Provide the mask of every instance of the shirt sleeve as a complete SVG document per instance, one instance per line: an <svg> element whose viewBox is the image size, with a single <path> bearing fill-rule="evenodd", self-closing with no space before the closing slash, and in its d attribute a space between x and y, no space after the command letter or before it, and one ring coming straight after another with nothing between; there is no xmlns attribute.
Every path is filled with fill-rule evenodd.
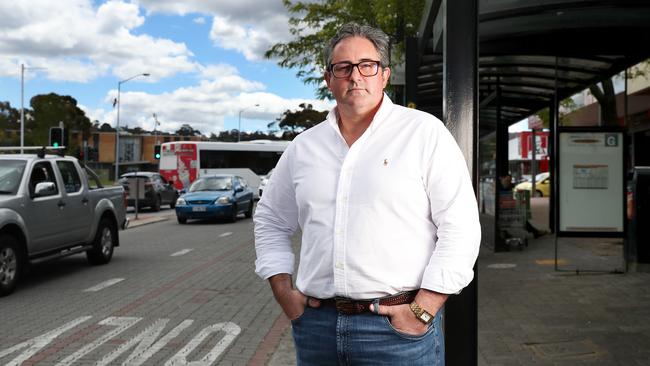
<svg viewBox="0 0 650 366"><path fill-rule="evenodd" d="M435 248L423 276L421 287L434 291L447 294L458 293L472 281L474 275L473 268L479 252L481 236L478 207L466 162L459 147L451 134L437 119L431 137L425 145L425 156L430 157L423 168L424 174L425 188L430 201L432 221L437 228L437 239Z"/></svg>
<svg viewBox="0 0 650 366"><path fill-rule="evenodd" d="M282 273L292 274L294 269L294 256L291 239L298 226L298 210L295 195L295 190L292 182L291 163L294 152L293 142L283 154L273 172L261 198L257 205L253 220L254 224L255 244L257 258L255 262L255 271L262 279L266 279L274 275Z"/></svg>

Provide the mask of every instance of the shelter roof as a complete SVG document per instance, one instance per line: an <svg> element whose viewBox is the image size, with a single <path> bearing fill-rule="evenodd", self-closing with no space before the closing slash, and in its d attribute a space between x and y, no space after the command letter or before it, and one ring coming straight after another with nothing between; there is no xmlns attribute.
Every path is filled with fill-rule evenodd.
<svg viewBox="0 0 650 366"><path fill-rule="evenodd" d="M525 118L550 105L556 93L559 101L593 84L610 77L650 57L650 0L612 0L606 1L576 0L479 0L479 71L480 135L493 131L497 121L497 88L500 89L501 122L509 125ZM417 95L417 108L442 116L443 66L443 21L442 0L427 0L421 22L418 40Z"/></svg>

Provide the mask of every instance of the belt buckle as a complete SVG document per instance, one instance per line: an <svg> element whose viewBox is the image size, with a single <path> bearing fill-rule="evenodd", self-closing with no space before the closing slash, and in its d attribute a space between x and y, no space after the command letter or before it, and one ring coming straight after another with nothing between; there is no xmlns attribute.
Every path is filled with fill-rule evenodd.
<svg viewBox="0 0 650 366"><path fill-rule="evenodd" d="M353 301L349 299L343 298L335 298L335 303L337 311L344 314L348 314L352 313L356 310Z"/></svg>

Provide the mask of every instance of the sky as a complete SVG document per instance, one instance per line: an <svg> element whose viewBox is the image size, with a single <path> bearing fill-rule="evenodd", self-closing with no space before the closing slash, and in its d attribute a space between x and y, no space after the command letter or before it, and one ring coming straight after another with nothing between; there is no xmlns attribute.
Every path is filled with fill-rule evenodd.
<svg viewBox="0 0 650 366"><path fill-rule="evenodd" d="M294 76L297 70L280 68L275 60L264 59L264 52L277 42L285 42L291 39L288 27L289 15L280 0L114 0L104 1L82 0L1 0L0 8L0 101L9 101L14 108L21 107L21 64L25 66L23 87L25 108L29 107L29 100L35 95L53 93L72 96L90 119L116 126L118 109L112 106L120 85L120 126L137 127L152 131L155 126L154 113L159 123L158 130L174 132L183 124L189 124L206 135L224 130L237 129L241 111L242 131L267 130L267 125L280 117L286 109L297 110L300 103L310 103L318 110L331 109L333 102L316 99L314 86L307 86Z"/></svg>

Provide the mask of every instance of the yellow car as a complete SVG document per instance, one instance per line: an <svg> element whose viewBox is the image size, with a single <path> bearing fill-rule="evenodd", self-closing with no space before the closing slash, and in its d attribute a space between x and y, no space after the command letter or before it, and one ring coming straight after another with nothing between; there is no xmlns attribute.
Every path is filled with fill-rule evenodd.
<svg viewBox="0 0 650 366"><path fill-rule="evenodd" d="M546 197L550 196L550 189L551 181L549 172L545 172L543 173L537 174L536 178L535 191L533 195L535 197ZM522 191L526 190L531 191L532 189L532 182L528 181L517 184L514 188L515 191Z"/></svg>

